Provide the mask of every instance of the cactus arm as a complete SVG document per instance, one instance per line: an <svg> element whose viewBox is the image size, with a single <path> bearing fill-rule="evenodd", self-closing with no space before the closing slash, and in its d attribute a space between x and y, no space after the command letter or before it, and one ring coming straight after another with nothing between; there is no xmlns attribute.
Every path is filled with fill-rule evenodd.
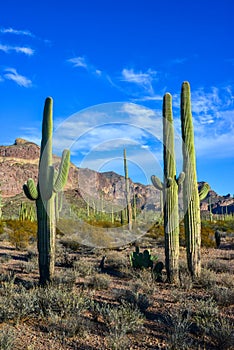
<svg viewBox="0 0 234 350"><path fill-rule="evenodd" d="M60 192L63 188L67 180L69 171L70 159L70 151L68 150L64 150L63 153L62 158L59 169L58 175L55 182L53 187L53 191L56 193Z"/></svg>
<svg viewBox="0 0 234 350"><path fill-rule="evenodd" d="M185 175L186 176L184 172L181 172L177 179L176 180L178 186L178 190L180 193L182 185L185 179Z"/></svg>
<svg viewBox="0 0 234 350"><path fill-rule="evenodd" d="M151 178L152 183L155 188L161 191L162 191L164 186L163 185L163 184L159 178L154 175L152 175Z"/></svg>
<svg viewBox="0 0 234 350"><path fill-rule="evenodd" d="M176 181L177 181L178 186L181 186L184 181L185 177L185 173L183 172L181 172L179 176Z"/></svg>
<svg viewBox="0 0 234 350"><path fill-rule="evenodd" d="M53 110L53 100L51 97L47 97L45 101L45 103L43 113L42 129L41 150L41 157L43 154L45 150L46 152L48 161L48 165L52 165L52 141L53 121L53 116L52 118Z"/></svg>
<svg viewBox="0 0 234 350"><path fill-rule="evenodd" d="M199 191L199 197L200 201L206 198L207 195L210 189L210 187L208 183L204 183Z"/></svg>
<svg viewBox="0 0 234 350"><path fill-rule="evenodd" d="M31 179L28 179L27 184L24 184L23 187L24 192L27 198L31 200L35 200L38 199L38 191L33 179L29 178Z"/></svg>

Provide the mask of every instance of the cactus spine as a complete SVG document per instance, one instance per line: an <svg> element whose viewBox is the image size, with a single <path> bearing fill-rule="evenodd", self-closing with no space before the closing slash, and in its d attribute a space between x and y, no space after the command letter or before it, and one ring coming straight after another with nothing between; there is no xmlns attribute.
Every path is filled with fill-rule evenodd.
<svg viewBox="0 0 234 350"><path fill-rule="evenodd" d="M209 186L206 182L199 193L197 184L196 161L194 139L193 123L192 119L190 86L188 82L183 82L181 92L181 121L183 145L183 170L186 175L183 187L184 218L187 254L187 258L188 268L192 277L196 278L200 276L201 268L201 254L200 250L201 246L201 230L200 207L200 200L206 197L209 190Z"/></svg>
<svg viewBox="0 0 234 350"><path fill-rule="evenodd" d="M52 142L53 120L52 114L53 102L52 98L48 97L45 101L42 126L42 133L38 179L38 183L36 186L33 179L28 179L27 183L23 186L26 196L30 199L36 201L37 213L37 218L38 228L37 232L39 259L39 264L40 284L44 285L51 281L54 273L55 253L56 216L56 196L63 188L67 180L70 161L70 150L64 150L58 173L55 171L52 162Z"/></svg>
<svg viewBox="0 0 234 350"><path fill-rule="evenodd" d="M125 182L125 191L127 207L126 206L127 212L128 226L129 230L132 230L132 210L130 196L129 180L128 173L127 159L126 154L126 149L124 149L124 164Z"/></svg>
<svg viewBox="0 0 234 350"><path fill-rule="evenodd" d="M158 189L163 191L164 209L164 223L165 245L165 262L168 281L172 283L178 283L179 279L179 224L178 201L178 187L184 179L184 173L181 173L178 179L176 179L176 165L174 147L174 132L172 108L172 98L170 94L166 93L163 99L163 134L164 152L163 150L164 158L164 184L157 177L153 176L151 178L153 185Z"/></svg>

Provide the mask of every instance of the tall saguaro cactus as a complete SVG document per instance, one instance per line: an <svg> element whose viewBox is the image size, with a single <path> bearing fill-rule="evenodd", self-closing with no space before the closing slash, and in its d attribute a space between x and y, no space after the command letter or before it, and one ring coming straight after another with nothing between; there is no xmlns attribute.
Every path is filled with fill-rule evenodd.
<svg viewBox="0 0 234 350"><path fill-rule="evenodd" d="M176 164L174 146L174 132L172 106L172 98L170 94L166 93L163 99L163 136L164 152L163 150L164 158L164 180L163 184L155 175L151 177L152 182L155 187L163 192L164 208L164 223L165 245L165 262L168 281L172 283L178 283L179 277L179 224L178 201L178 187L184 179L184 173L181 173L178 179L176 179Z"/></svg>
<svg viewBox="0 0 234 350"><path fill-rule="evenodd" d="M197 184L196 161L193 124L192 118L190 84L187 82L183 82L181 92L181 121L183 145L183 170L186 174L183 189L184 217L185 232L186 240L187 258L188 268L192 277L196 278L200 276L201 268L201 230L200 207L200 200L205 198L209 190L209 185L205 182L199 193Z"/></svg>
<svg viewBox="0 0 234 350"><path fill-rule="evenodd" d="M27 183L23 187L25 193L28 198L36 201L38 229L37 234L38 243L39 261L40 284L43 285L51 281L54 273L55 253L56 216L56 197L63 188L67 180L70 162L70 150L64 150L58 173L54 168L52 164L52 144L53 118L52 114L53 102L52 98L48 97L45 101L42 126L42 133L38 179L38 183L36 186L33 179L28 179Z"/></svg>
<svg viewBox="0 0 234 350"><path fill-rule="evenodd" d="M126 153L126 149L124 149L124 164L125 182L125 191L127 206L127 212L128 226L129 230L132 230L132 210L130 196L129 180L128 173L128 169Z"/></svg>

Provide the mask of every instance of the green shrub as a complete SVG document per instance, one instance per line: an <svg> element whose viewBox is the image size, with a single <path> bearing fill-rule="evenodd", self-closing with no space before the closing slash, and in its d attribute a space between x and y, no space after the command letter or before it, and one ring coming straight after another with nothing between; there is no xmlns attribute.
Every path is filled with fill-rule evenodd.
<svg viewBox="0 0 234 350"><path fill-rule="evenodd" d="M37 233L37 224L36 222L32 222L28 220L23 221L17 220L6 220L6 225L10 232L9 233L9 240L16 248L17 249L22 249L26 248L29 244L31 242L35 241Z"/></svg>

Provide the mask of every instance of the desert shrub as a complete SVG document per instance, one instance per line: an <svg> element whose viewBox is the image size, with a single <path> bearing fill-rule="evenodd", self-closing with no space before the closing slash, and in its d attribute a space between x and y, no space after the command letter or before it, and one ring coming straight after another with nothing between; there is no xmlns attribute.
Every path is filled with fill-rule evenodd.
<svg viewBox="0 0 234 350"><path fill-rule="evenodd" d="M16 341L16 337L15 332L13 327L5 326L2 330L1 328L0 341L0 349L3 350L13 350L15 349Z"/></svg>
<svg viewBox="0 0 234 350"><path fill-rule="evenodd" d="M0 234L1 236L4 232L5 226L5 222L1 220L0 221Z"/></svg>
<svg viewBox="0 0 234 350"><path fill-rule="evenodd" d="M22 285L17 286L12 284L11 282L8 282L2 285L0 301L0 321L3 322L10 320L17 322L21 319L27 316L31 315L38 314L40 310L36 295L34 290L28 291Z"/></svg>
<svg viewBox="0 0 234 350"><path fill-rule="evenodd" d="M60 242L65 248L75 252L76 251L80 248L80 245L78 241L69 239L64 239L60 241Z"/></svg>
<svg viewBox="0 0 234 350"><path fill-rule="evenodd" d="M24 273L26 274L30 274L31 273L36 269L37 269L37 263L35 262L21 262L19 265L20 270Z"/></svg>
<svg viewBox="0 0 234 350"><path fill-rule="evenodd" d="M34 242L36 238L37 230L37 224L36 222L32 222L28 220L23 221L19 220L6 220L6 225L9 230L9 240L16 248L17 249L22 249L26 248L29 244L30 242Z"/></svg>
<svg viewBox="0 0 234 350"><path fill-rule="evenodd" d="M234 339L234 330L233 326L234 326L228 319L221 317L219 317L212 325L210 329L209 334L212 340L215 344L218 350L219 349L226 350L231 349L229 350L233 349Z"/></svg>
<svg viewBox="0 0 234 350"><path fill-rule="evenodd" d="M193 287L193 282L191 276L187 269L180 269L179 275L180 287L180 288L185 290L187 291L192 289Z"/></svg>
<svg viewBox="0 0 234 350"><path fill-rule="evenodd" d="M129 261L126 255L124 255L118 252L113 251L109 251L106 256L106 262L108 265L110 267L114 269L122 270L126 268L129 264Z"/></svg>
<svg viewBox="0 0 234 350"><path fill-rule="evenodd" d="M120 227L121 225L121 223L116 221L113 224L110 220L106 219L108 220L103 219L99 218L101 219L96 218L98 219L91 219L87 220L87 223L92 226L96 227L107 228L111 228Z"/></svg>
<svg viewBox="0 0 234 350"><path fill-rule="evenodd" d="M217 273L230 273L231 271L231 269L229 265L221 262L217 260L209 260L206 265L206 268Z"/></svg>
<svg viewBox="0 0 234 350"><path fill-rule="evenodd" d="M0 262L2 263L7 262L11 259L11 255L7 253L3 253L0 258Z"/></svg>
<svg viewBox="0 0 234 350"><path fill-rule="evenodd" d="M52 285L46 288L38 288L37 292L38 304L39 302L41 312L44 317L49 317L52 315L56 314L62 317L67 317L72 315L76 315L80 314L82 310L86 309L87 298L84 297L83 293L75 293L72 291L68 290L66 286L60 285L56 286L52 284Z"/></svg>
<svg viewBox="0 0 234 350"><path fill-rule="evenodd" d="M156 289L155 278L154 274L150 271L145 269L143 270L132 270L131 268L131 278L132 280L130 284L130 288L133 292L137 292L141 290L148 295L154 295Z"/></svg>
<svg viewBox="0 0 234 350"><path fill-rule="evenodd" d="M37 261L38 255L37 251L33 250L28 250L25 256L26 260L29 261Z"/></svg>
<svg viewBox="0 0 234 350"><path fill-rule="evenodd" d="M222 287L215 286L211 291L213 297L217 304L221 306L226 306L233 305L234 303L234 288Z"/></svg>
<svg viewBox="0 0 234 350"><path fill-rule="evenodd" d="M222 273L219 278L220 284L223 286L233 289L234 285L234 283L233 274L231 273Z"/></svg>
<svg viewBox="0 0 234 350"><path fill-rule="evenodd" d="M52 335L62 340L65 338L63 337L70 338L76 336L80 336L78 337L84 336L85 331L88 327L87 322L83 316L79 314L74 314L65 318L57 314L51 314L45 326L46 331Z"/></svg>
<svg viewBox="0 0 234 350"><path fill-rule="evenodd" d="M162 222L158 221L156 223L149 228L147 232L147 236L153 238L160 240L163 240L164 238L164 227Z"/></svg>
<svg viewBox="0 0 234 350"><path fill-rule="evenodd" d="M73 288L76 282L76 273L75 271L70 269L66 269L65 271L60 271L58 274L57 272L53 278L51 287L53 286L56 288L60 288L60 286L66 287L67 290L72 291Z"/></svg>
<svg viewBox="0 0 234 350"><path fill-rule="evenodd" d="M94 266L91 262L84 259L80 259L76 261L75 261L73 265L74 270L78 276L82 277L86 277L91 275L95 273L96 271L95 267Z"/></svg>
<svg viewBox="0 0 234 350"><path fill-rule="evenodd" d="M218 307L216 303L213 298L210 298L206 300L196 300L194 304L194 310L193 319L197 325L201 332L201 333L208 334L211 328L214 327L216 321L219 316L219 312Z"/></svg>
<svg viewBox="0 0 234 350"><path fill-rule="evenodd" d="M121 337L121 335L131 333L138 331L143 327L144 319L142 314L139 309L128 303L124 303L118 306L114 305L112 306L108 305L101 308L101 312L102 316L110 334L115 334Z"/></svg>
<svg viewBox="0 0 234 350"><path fill-rule="evenodd" d="M111 281L111 279L109 275L103 274L99 274L97 273L91 277L87 283L88 287L98 290L104 289L108 289L110 285Z"/></svg>
<svg viewBox="0 0 234 350"><path fill-rule="evenodd" d="M203 268L202 267L200 276L196 281L200 287L206 288L210 288L216 285L217 281L217 277L215 273L215 272L205 268Z"/></svg>
<svg viewBox="0 0 234 350"><path fill-rule="evenodd" d="M152 305L152 301L150 299L146 294L138 292L139 291L134 291L122 289L115 292L116 296L116 298L119 302L123 304L127 303L135 308L137 308L143 313L147 310L150 305Z"/></svg>
<svg viewBox="0 0 234 350"><path fill-rule="evenodd" d="M190 349L191 347L189 332L191 324L191 319L190 314L191 313L186 310L182 309L178 310L175 310L173 313L169 311L165 318L165 323L167 327L168 341L169 343L167 349L174 350L183 349L181 350Z"/></svg>

